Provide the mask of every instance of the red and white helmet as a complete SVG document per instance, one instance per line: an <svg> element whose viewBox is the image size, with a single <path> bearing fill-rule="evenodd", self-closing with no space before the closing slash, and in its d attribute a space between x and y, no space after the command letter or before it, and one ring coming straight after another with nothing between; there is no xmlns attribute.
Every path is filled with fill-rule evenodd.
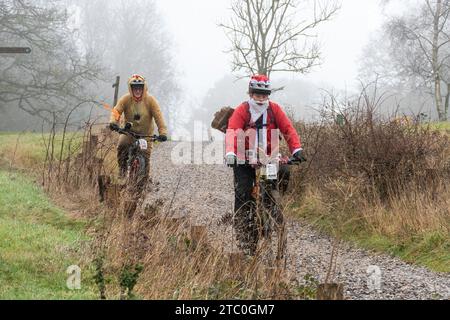
<svg viewBox="0 0 450 320"><path fill-rule="evenodd" d="M270 81L268 77L264 75L256 75L252 76L250 81L249 84L249 92L250 94L255 93L271 95L271 86Z"/></svg>

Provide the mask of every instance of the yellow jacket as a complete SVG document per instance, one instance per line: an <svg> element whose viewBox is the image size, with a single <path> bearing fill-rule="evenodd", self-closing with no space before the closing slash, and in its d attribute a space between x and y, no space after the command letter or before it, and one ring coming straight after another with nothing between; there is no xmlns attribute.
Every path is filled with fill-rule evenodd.
<svg viewBox="0 0 450 320"><path fill-rule="evenodd" d="M158 128L159 135L167 135L167 128L159 105L154 96L148 94L148 87L144 78L138 75L133 75L128 81L128 88L129 92L123 96L118 100L117 105L113 108L110 120L110 123L119 123L121 115L124 114L124 118L125 122L130 122L133 124L132 131L144 135L152 135L154 130L153 119L155 120ZM133 97L130 83L133 78L141 78L144 82L144 88L142 97L139 100Z"/></svg>

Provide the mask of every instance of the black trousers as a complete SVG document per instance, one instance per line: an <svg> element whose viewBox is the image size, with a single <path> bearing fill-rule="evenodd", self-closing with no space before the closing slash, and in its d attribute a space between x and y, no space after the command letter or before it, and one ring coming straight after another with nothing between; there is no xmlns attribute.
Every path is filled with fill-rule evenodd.
<svg viewBox="0 0 450 320"><path fill-rule="evenodd" d="M255 182L256 176L256 170L249 165L240 165L234 168L234 177L235 195L234 212L237 213L240 211L248 212L253 204L253 199L251 195L253 186Z"/></svg>
<svg viewBox="0 0 450 320"><path fill-rule="evenodd" d="M252 192L256 179L256 170L249 165L240 165L234 168L234 178L235 196L234 211L233 226L236 232L236 236L241 249L248 250L252 255L256 248L258 239L257 228L255 228L255 218L250 216L251 209L255 209L256 204L252 196ZM286 165L281 165L278 175L278 187L281 193L286 192L289 180L289 167Z"/></svg>
<svg viewBox="0 0 450 320"><path fill-rule="evenodd" d="M249 165L240 165L234 168L234 176L235 196L235 200L234 209L235 213L241 210L248 211L248 210L252 204L251 203L253 199L251 195L253 186L254 186L256 178L256 170ZM279 189L281 193L286 193L290 177L289 166L285 165L281 165L279 169L278 177L278 181Z"/></svg>

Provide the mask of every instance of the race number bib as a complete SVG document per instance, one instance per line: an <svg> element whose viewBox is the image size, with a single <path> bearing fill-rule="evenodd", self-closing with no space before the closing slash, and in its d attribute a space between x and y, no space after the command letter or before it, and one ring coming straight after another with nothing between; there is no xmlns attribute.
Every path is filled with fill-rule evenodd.
<svg viewBox="0 0 450 320"><path fill-rule="evenodd" d="M266 167L266 173L267 179L272 180L276 180L277 178L277 165L275 164L267 164Z"/></svg>
<svg viewBox="0 0 450 320"><path fill-rule="evenodd" d="M139 146L141 150L147 150L148 147L147 142L145 139L139 139L138 142L139 142Z"/></svg>

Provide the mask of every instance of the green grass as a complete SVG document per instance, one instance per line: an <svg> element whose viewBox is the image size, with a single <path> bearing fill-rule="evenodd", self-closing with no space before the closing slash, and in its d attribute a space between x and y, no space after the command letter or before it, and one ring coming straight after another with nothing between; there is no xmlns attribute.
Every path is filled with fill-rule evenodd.
<svg viewBox="0 0 450 320"><path fill-rule="evenodd" d="M335 212L332 214L324 214L321 207L319 207L314 199L303 199L302 207L294 204L291 210L295 216L305 220L321 231L334 236L338 236L343 239L351 242L360 247L367 249L390 254L399 258L407 262L427 267L433 271L442 272L450 272L450 235L437 231L427 231L420 234L413 234L406 236L385 235L378 233L368 226L359 220L345 220Z"/></svg>
<svg viewBox="0 0 450 320"><path fill-rule="evenodd" d="M385 252L398 257L405 261L416 264L428 267L432 270L440 272L450 272L450 241L449 237L438 232L429 232L411 237L406 239L398 239L379 234L361 233L354 235L348 234L345 238L355 243L364 248L375 250L381 252Z"/></svg>
<svg viewBox="0 0 450 320"><path fill-rule="evenodd" d="M92 270L86 264L82 248L89 239L83 234L84 222L70 219L65 213L53 205L45 195L42 190L29 179L18 173L10 173L0 170L0 299L97 299L96 289L92 279ZM67 275L65 270L71 265L79 265L82 269L82 290L69 290L66 286Z"/></svg>
<svg viewBox="0 0 450 320"><path fill-rule="evenodd" d="M431 129L433 129L441 132L450 133L450 122L448 121L444 122L433 122L429 124Z"/></svg>
<svg viewBox="0 0 450 320"><path fill-rule="evenodd" d="M0 166L11 165L16 168L25 169L29 169L40 168L44 162L46 157L46 144L49 139L48 134L43 135L40 133L30 133L32 132L18 133L0 132ZM68 154L69 150L68 145L73 136L74 136L71 146L71 152L79 147L82 139L82 133L66 133L64 149L63 150L63 158ZM54 158L58 160L62 141L62 134L60 133L55 135L54 146Z"/></svg>

